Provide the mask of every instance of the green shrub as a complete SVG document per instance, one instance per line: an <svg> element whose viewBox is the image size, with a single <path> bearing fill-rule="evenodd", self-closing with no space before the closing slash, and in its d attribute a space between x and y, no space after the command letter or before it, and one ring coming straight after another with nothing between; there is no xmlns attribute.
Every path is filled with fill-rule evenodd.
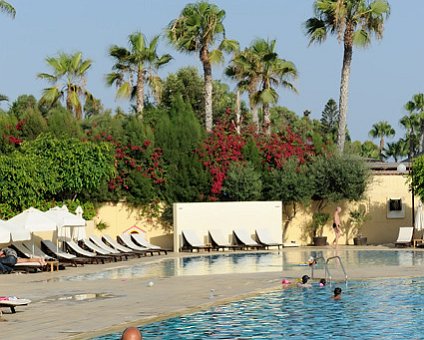
<svg viewBox="0 0 424 340"><path fill-rule="evenodd" d="M250 163L231 163L223 184L221 196L223 200L238 201L253 201L261 199L262 193L262 182L259 174Z"/></svg>

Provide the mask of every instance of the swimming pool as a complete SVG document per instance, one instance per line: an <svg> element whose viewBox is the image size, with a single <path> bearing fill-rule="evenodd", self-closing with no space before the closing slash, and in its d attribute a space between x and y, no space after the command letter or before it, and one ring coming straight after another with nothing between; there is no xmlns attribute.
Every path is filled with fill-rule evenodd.
<svg viewBox="0 0 424 340"><path fill-rule="evenodd" d="M79 275L65 276L49 279L49 281L71 281L142 278L165 277L191 275L202 275L283 271L289 269L303 271L310 256L318 257L322 256L326 258L336 255L340 256L347 269L363 266L409 266L424 265L424 252L419 251L399 250L361 250L347 249L336 252L330 249L316 250L310 250L289 250L266 252L236 253L225 253L210 255L199 255L180 258L167 258L150 262L137 263L132 265L125 265L92 273Z"/></svg>
<svg viewBox="0 0 424 340"><path fill-rule="evenodd" d="M364 339L422 339L424 332L422 325L424 318L424 278L391 279L358 281L338 285L343 289L342 300L336 302L330 298L335 285L321 288L315 285L311 288L289 288L220 306L204 311L149 324L141 327L144 339L282 339L290 338L299 339L349 339L353 338ZM100 340L120 339L120 332L96 338Z"/></svg>

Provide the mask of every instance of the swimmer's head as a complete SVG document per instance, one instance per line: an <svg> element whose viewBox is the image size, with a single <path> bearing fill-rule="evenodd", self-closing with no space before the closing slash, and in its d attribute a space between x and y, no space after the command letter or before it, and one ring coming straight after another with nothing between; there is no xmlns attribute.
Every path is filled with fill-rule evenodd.
<svg viewBox="0 0 424 340"><path fill-rule="evenodd" d="M341 295L342 291L343 290L339 287L336 287L334 290L334 296L338 296Z"/></svg>
<svg viewBox="0 0 424 340"><path fill-rule="evenodd" d="M326 285L326 279L324 278L322 278L319 283L320 286L323 287Z"/></svg>
<svg viewBox="0 0 424 340"><path fill-rule="evenodd" d="M308 275L303 275L301 279L302 280L302 284L303 284L307 283L310 278Z"/></svg>

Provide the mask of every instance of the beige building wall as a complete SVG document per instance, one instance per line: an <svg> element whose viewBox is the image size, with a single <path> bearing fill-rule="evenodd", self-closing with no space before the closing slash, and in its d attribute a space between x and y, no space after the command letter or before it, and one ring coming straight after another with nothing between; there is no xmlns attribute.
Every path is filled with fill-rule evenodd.
<svg viewBox="0 0 424 340"><path fill-rule="evenodd" d="M311 239L308 231L314 207L303 207L297 204L295 209L289 205L283 205L283 215L269 217L261 209L252 208L258 203L271 207L269 213L276 212L281 202L242 202L250 207L245 213L238 212L227 202L217 202L215 203L197 203L191 206L191 212L185 215L183 222L179 226L194 228L202 235L207 235L207 229L219 227L230 234L232 229L238 226L246 226L252 234L257 226L269 226L275 231L279 228L273 221L279 221L280 230L283 234L283 242L294 242L304 245L311 244ZM374 175L364 200L360 203L368 210L370 218L366 221L362 230L362 234L367 237L370 244L377 244L394 243L397 238L399 227L412 225L412 208L411 197L405 177L394 172L386 175ZM162 225L157 219L146 216L141 209L134 209L122 203L117 204L105 204L99 209L95 218L87 223L87 235L98 234L96 235L107 234L113 237L125 231L132 231L145 232L147 237L151 242L172 250L175 242L172 227ZM404 218L388 218L387 213L387 200L391 198L401 198L405 208ZM349 211L355 208L358 204L338 202L342 209L341 218L343 227L348 226ZM330 220L324 228L323 236L327 236L328 243L332 242L334 236ZM48 233L35 234L36 245L42 237L55 240L55 233ZM219 213L214 213L208 208L216 204L229 208ZM94 226L100 221L105 222L109 227L99 232ZM332 215L336 205L328 205L325 210ZM346 233L340 238L340 243L346 243ZM348 235L347 242L352 245L352 235ZM420 200L415 197L415 208ZM185 209L189 205L179 205ZM177 210L177 220L179 215ZM254 219L259 216L259 220Z"/></svg>
<svg viewBox="0 0 424 340"><path fill-rule="evenodd" d="M336 204L342 206L341 218L343 234L339 242L344 245L348 240L348 244L353 244L352 238L351 234L346 235L346 227L349 226L349 211L356 208L359 205L363 205L368 213L369 218L364 224L362 231L363 236L368 237L368 244L379 244L394 243L398 235L399 227L412 226L412 200L405 177L399 174L393 173L394 174L374 175L368 189L362 202L356 203L340 202ZM304 245L312 243L308 227L312 220L313 207L305 208L297 205L295 214L292 206L284 206L284 217L283 221L284 235L284 242L296 241ZM387 212L387 201L392 198L401 198L404 205L404 216L400 218L389 218ZM324 211L330 213L330 220L324 228L323 236L327 236L327 240L330 244L334 238L334 233L332 229L332 215L337 205L328 205ZM415 201L415 208L417 207L419 200L416 196Z"/></svg>

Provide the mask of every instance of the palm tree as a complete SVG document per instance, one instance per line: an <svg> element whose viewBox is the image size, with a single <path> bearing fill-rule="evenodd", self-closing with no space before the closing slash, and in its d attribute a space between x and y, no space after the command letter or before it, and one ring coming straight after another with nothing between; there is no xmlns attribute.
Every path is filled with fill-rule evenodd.
<svg viewBox="0 0 424 340"><path fill-rule="evenodd" d="M12 16L10 17L15 18L16 12L15 8L12 5L5 1L1 0L0 1L0 11L6 14Z"/></svg>
<svg viewBox="0 0 424 340"><path fill-rule="evenodd" d="M155 36L149 43L141 32L136 32L129 35L129 49L115 45L111 46L109 50L109 55L114 58L116 62L111 73L107 74L106 81L109 86L117 85L117 97L130 98L136 98L136 109L141 118L144 108L145 83L148 83L157 102L160 102L161 86L161 81L155 72L161 67L169 62L172 58L168 53L161 56L157 55L157 49L159 36Z"/></svg>
<svg viewBox="0 0 424 340"><path fill-rule="evenodd" d="M259 89L254 96L256 103L262 104L264 117L263 126L267 134L271 134L270 104L275 104L278 100L279 96L276 90L276 87L281 86L296 92L298 92L291 82L291 80L297 77L297 71L295 66L292 62L279 58L278 53L275 51L276 41L272 40L257 39L252 45L252 49L256 54L260 56L261 68L259 75L260 82Z"/></svg>
<svg viewBox="0 0 424 340"><path fill-rule="evenodd" d="M269 107L271 103L276 103L279 97L275 87L280 85L296 92L296 89L290 81L297 77L297 71L293 63L280 58L275 50L276 42L275 40L268 41L264 39L257 39L247 48L235 56L226 70L226 74L238 81L238 87L242 92L247 91L248 93L250 109L252 113L252 119L258 130L260 126L257 110L258 104L262 104L264 115L264 127L269 134L270 132L271 124Z"/></svg>
<svg viewBox="0 0 424 340"><path fill-rule="evenodd" d="M83 61L81 52L77 52L72 54L59 53L57 57L47 57L46 62L53 72L52 74L44 73L39 73L36 77L46 80L54 86L43 89L43 94L40 100L40 104L46 104L53 106L57 101L62 99L66 95L66 106L69 111L75 114L76 119L81 119L83 110L82 108L81 97L85 97L85 100L92 98L92 94L85 88L86 84L86 73L93 63L88 59Z"/></svg>
<svg viewBox="0 0 424 340"><path fill-rule="evenodd" d="M223 51L228 52L238 49L238 42L226 39L223 22L225 15L225 11L216 6L205 1L201 1L196 3L186 5L178 18L170 22L167 29L168 40L180 51L190 53L198 53L203 67L204 77L205 125L207 131L211 131L213 124L212 91L213 86L212 71L212 64L223 60ZM210 50L218 41L220 41L216 49Z"/></svg>
<svg viewBox="0 0 424 340"><path fill-rule="evenodd" d="M390 13L390 7L387 0L314 0L314 7L315 17L310 18L305 22L306 34L310 39L310 44L314 42L321 43L326 40L328 34L333 34L337 35L339 41L343 42L344 50L340 87L339 106L338 139L338 148L340 152L343 152L345 141L345 136L348 102L348 91L353 50L353 46L366 46L370 44L373 35L378 39L382 38L383 32L383 25Z"/></svg>
<svg viewBox="0 0 424 340"><path fill-rule="evenodd" d="M387 148L384 149L384 154L385 158L393 157L394 161L398 162L399 157L407 156L408 152L408 148L407 143L404 139L400 139L399 141L391 143L387 143Z"/></svg>
<svg viewBox="0 0 424 340"><path fill-rule="evenodd" d="M379 147L380 160L383 160L384 157L383 152L385 143L384 140L385 137L392 137L395 135L395 131L390 124L386 121L380 121L380 122L373 124L372 128L369 132L369 136L373 138L380 138Z"/></svg>
<svg viewBox="0 0 424 340"><path fill-rule="evenodd" d="M407 102L404 107L409 113L410 121L403 121L408 125L408 129L411 135L415 135L415 139L410 139L413 144L412 149L416 146L419 153L424 153L424 93L418 93L413 96L412 100ZM417 139L417 142L414 140ZM402 125L402 119L401 122Z"/></svg>

